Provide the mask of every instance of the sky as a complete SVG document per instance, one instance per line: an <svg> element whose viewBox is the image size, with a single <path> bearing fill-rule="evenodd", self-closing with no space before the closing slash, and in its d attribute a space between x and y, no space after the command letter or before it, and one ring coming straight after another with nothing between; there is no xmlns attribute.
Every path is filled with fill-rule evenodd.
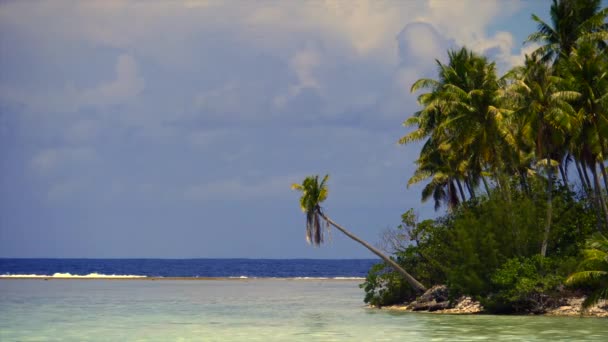
<svg viewBox="0 0 608 342"><path fill-rule="evenodd" d="M415 95L408 91L415 79L436 76L435 58L445 62L447 49L464 45L495 60L501 73L520 62L535 46L522 44L535 27L530 13L547 18L550 1L487 0L251 1L0 1L0 257L173 258L368 258L374 255L334 230L329 243L317 249L305 244L304 217L298 206L298 195L289 186L312 174L330 174L329 197L323 206L330 217L366 240L377 243L383 230L398 225L402 212L413 207L421 218L436 217L432 202L420 203L420 185L407 188L407 181L413 173L420 145L400 146L396 141L409 131L401 123L418 109Z"/></svg>

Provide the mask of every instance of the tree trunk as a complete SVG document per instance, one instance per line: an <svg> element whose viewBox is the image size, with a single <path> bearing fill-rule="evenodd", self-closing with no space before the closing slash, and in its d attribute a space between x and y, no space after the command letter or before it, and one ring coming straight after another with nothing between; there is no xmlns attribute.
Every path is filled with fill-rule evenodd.
<svg viewBox="0 0 608 342"><path fill-rule="evenodd" d="M525 171L523 171L519 169L517 171L519 175L520 183L521 188L522 186L522 191L528 194L530 194L530 190L527 184L527 181Z"/></svg>
<svg viewBox="0 0 608 342"><path fill-rule="evenodd" d="M546 222L542 244L541 249L541 257L545 257L548 244L549 235L550 235L552 216L552 176L552 170L549 157L547 157L547 173L548 177L547 194L547 215Z"/></svg>
<svg viewBox="0 0 608 342"><path fill-rule="evenodd" d="M564 170L563 165L561 162L559 165L559 171L561 175L564 186L569 190L568 179L565 171Z"/></svg>
<svg viewBox="0 0 608 342"><path fill-rule="evenodd" d="M449 205L450 209L453 209L457 207L460 202L458 195L456 192L456 188L452 179L450 179L447 184L449 201Z"/></svg>
<svg viewBox="0 0 608 342"><path fill-rule="evenodd" d="M470 181L470 177L467 177L467 180L465 182L467 189L470 194L470 198L473 199L477 198L476 197L476 195L472 185Z"/></svg>
<svg viewBox="0 0 608 342"><path fill-rule="evenodd" d="M585 178L588 189L590 189L591 192L592 190L592 184L589 178L587 171L587 166L585 162L583 160L582 164L581 162L582 170L584 177Z"/></svg>
<svg viewBox="0 0 608 342"><path fill-rule="evenodd" d="M487 181L483 175L481 175L481 178L485 188L487 195L490 196L490 191Z"/></svg>
<svg viewBox="0 0 608 342"><path fill-rule="evenodd" d="M460 194L462 199L462 203L466 202L466 198L464 193L462 185L459 179L457 178L456 177L456 182L459 189Z"/></svg>
<svg viewBox="0 0 608 342"><path fill-rule="evenodd" d="M322 217L333 226L352 239L360 243L361 244L388 264L396 271L401 274L410 285L416 290L422 293L428 290L423 285L414 278L405 270L394 261L377 249L363 240L362 240L339 225L332 220L323 213L319 212Z"/></svg>
<svg viewBox="0 0 608 342"><path fill-rule="evenodd" d="M601 186L599 180L595 164L592 169L592 172L594 180L595 188L595 192L597 199L598 204L601 209L599 209L603 212L604 216L604 221L607 226L608 224L608 209L604 200L603 196L601 192ZM597 230L601 232L601 228Z"/></svg>
<svg viewBox="0 0 608 342"><path fill-rule="evenodd" d="M608 175L603 161L599 161L600 170L601 170L603 176L604 182L605 190L608 191Z"/></svg>
<svg viewBox="0 0 608 342"><path fill-rule="evenodd" d="M585 180L582 170L581 171L581 166L578 160L575 160L575 165L581 181L581 185L583 189L587 196L588 197L590 197L590 194L589 189Z"/></svg>

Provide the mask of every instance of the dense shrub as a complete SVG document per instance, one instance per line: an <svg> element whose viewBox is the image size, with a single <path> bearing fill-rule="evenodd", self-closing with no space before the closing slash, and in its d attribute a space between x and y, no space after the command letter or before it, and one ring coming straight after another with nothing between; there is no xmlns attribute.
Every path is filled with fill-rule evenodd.
<svg viewBox="0 0 608 342"><path fill-rule="evenodd" d="M443 217L417 223L411 210L402 215L402 223L395 229L400 233L389 235L394 239L402 240L390 245L403 247L394 252L395 260L425 285L448 284L451 298L466 295L481 299L490 310L498 312L534 311L541 310L547 300L575 267L585 240L595 229L595 214L593 206L564 187L556 186L553 192L553 219L546 258L540 258L540 253L546 216L546 196L543 184L533 184L530 192L509 189L508 192L495 190L490 196L478 197L476 201L467 203ZM390 269L379 265L372 269L362 287L366 292L365 302L375 305L387 305L412 299L414 295L405 282Z"/></svg>
<svg viewBox="0 0 608 342"><path fill-rule="evenodd" d="M369 271L364 283L359 286L366 292L364 302L377 307L386 306L401 303L414 298L416 294L414 290L410 287L400 274L393 271L385 263L380 263L373 266Z"/></svg>
<svg viewBox="0 0 608 342"><path fill-rule="evenodd" d="M483 306L490 312L541 312L545 307L548 301L552 300L552 295L556 293L568 273L568 268L575 264L574 259L559 259L547 257L543 258L537 255L527 258L514 257L508 260L491 274L491 282L493 289L489 296L481 298Z"/></svg>

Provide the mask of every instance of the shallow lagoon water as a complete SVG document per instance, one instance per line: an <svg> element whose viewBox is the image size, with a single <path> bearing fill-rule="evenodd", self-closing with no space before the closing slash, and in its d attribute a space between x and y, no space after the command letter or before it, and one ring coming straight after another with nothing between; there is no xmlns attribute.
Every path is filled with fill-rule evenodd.
<svg viewBox="0 0 608 342"><path fill-rule="evenodd" d="M608 341L608 320L599 318L577 318L518 316L463 316L420 313L401 313L366 308L361 301L363 294L357 285L360 281L336 280L253 279L237 280L43 280L10 279L0 281L0 341L354 341L474 341L478 340L543 341Z"/></svg>

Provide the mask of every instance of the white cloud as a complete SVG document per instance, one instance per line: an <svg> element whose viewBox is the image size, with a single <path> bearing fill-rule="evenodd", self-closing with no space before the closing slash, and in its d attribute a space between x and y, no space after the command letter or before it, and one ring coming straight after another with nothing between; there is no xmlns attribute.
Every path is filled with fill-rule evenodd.
<svg viewBox="0 0 608 342"><path fill-rule="evenodd" d="M279 95L274 98L273 103L277 108L282 108L293 98L299 94L305 89L311 89L317 91L321 90L320 84L314 74L314 70L320 63L320 58L318 53L313 50L310 49L299 51L291 58L289 65L297 77L297 83L289 86L287 92Z"/></svg>
<svg viewBox="0 0 608 342"><path fill-rule="evenodd" d="M16 103L24 106L34 113L72 113L86 107L102 108L107 106L124 104L133 101L143 90L145 83L143 79L138 73L138 68L134 59L130 55L122 54L117 57L114 79L108 82L100 82L94 87L86 89L78 89L71 82L66 84L63 88L39 89L35 92L17 88L6 84L0 85L0 101L8 103Z"/></svg>
<svg viewBox="0 0 608 342"><path fill-rule="evenodd" d="M138 74L138 68L134 59L130 55L122 54L117 59L115 70L115 79L110 82L103 83L92 89L85 90L78 95L80 106L99 106L120 104L131 100L139 94L144 89L144 80Z"/></svg>
<svg viewBox="0 0 608 342"><path fill-rule="evenodd" d="M345 72L357 73L357 69L373 67L388 74L393 73L399 62L399 42L408 42L409 57L405 66L419 70L421 75L434 67L434 59L444 56L448 41L465 44L481 52L492 50L504 64L518 60L519 53L511 54L513 39L509 33L501 32L491 37L486 34L488 25L499 15L507 15L521 7L520 1L501 1L497 0L448 2L444 0L415 1L365 0L328 0L305 2L224 2L206 1L142 2L124 1L78 2L7 3L0 7L0 18L7 27L47 41L59 41L118 49L124 52L117 59L114 79L86 89L78 88L70 83L34 94L3 85L1 97L15 100L41 111L51 110L72 112L87 106L95 107L127 103L137 97L145 87L144 77L139 73L137 60L153 61L173 71L189 72L221 63L221 53L230 53L269 56L286 64L296 77L295 82L281 83L271 89L267 87L253 97L248 97L265 76L253 70L243 76L232 73L235 66L228 63L216 66L228 74L219 87L204 87L194 97L193 108L206 115L228 114L239 119L247 112L262 117L273 115L270 106L282 111L291 109L288 104L305 90L315 91L322 98L321 114L334 116L339 112L352 109L344 99L367 99L359 107L372 105L387 94L379 94L377 88L389 89L393 80L387 80L385 84L354 84ZM426 23L428 27L416 26L403 32L403 28L412 23ZM218 52L215 46L232 47L237 51ZM27 20L16 20L23 17L28 12Z"/></svg>

